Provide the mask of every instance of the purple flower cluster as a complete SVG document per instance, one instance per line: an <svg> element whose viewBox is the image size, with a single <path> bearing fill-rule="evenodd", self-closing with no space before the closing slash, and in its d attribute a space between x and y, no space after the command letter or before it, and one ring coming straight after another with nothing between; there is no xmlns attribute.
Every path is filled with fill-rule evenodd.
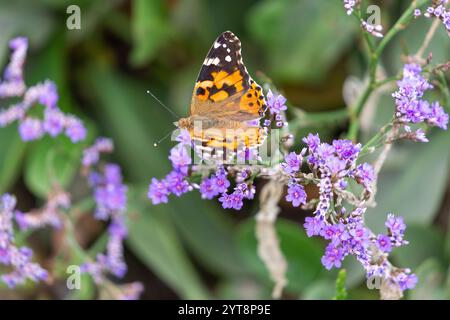
<svg viewBox="0 0 450 320"><path fill-rule="evenodd" d="M243 199L254 199L255 188L251 180L251 173L246 170L241 170L236 173L235 186L232 193L227 193L231 184L228 178L229 173L223 165L218 165L214 168L206 173L196 172L200 170L196 165L191 168L191 174L202 174L202 179L200 183L192 183L188 181L189 168L192 163L191 156L190 141L183 129L176 139L180 143L171 149L169 158L172 164L172 171L164 178L160 180L153 178L149 186L148 196L154 205L168 202L168 195L173 194L179 196L194 189L198 189L202 198L210 200L217 197L223 208L228 209L240 210L243 206Z"/></svg>
<svg viewBox="0 0 450 320"><path fill-rule="evenodd" d="M279 94L275 95L270 89L267 94L267 108L272 116L271 120L265 118L264 125L265 127L269 127L274 120L276 125L278 127L288 126L283 112L287 110L286 102L286 98Z"/></svg>
<svg viewBox="0 0 450 320"><path fill-rule="evenodd" d="M448 0L435 0L437 1L433 1L433 5L428 7L423 15L428 18L437 18L441 20L449 35L450 35L450 9L446 8L446 6L448 2ZM422 13L419 9L415 9L414 16L417 17L421 15Z"/></svg>
<svg viewBox="0 0 450 320"><path fill-rule="evenodd" d="M11 58L9 63L6 67L4 73L3 78L0 82L0 98L20 96L24 94L26 87L24 80L23 73L23 67L26 57L27 50L28 46L28 40L22 37L18 37L10 41L9 46L12 51Z"/></svg>
<svg viewBox="0 0 450 320"><path fill-rule="evenodd" d="M339 221L333 222L318 216L308 217L305 220L304 226L309 237L314 236L320 236L329 242L321 261L325 268L329 270L334 267L340 268L345 257L349 255L355 256L365 269L368 277L376 276L381 277L385 281L389 281L397 284L402 291L413 288L417 280L416 276L410 273L410 269L399 269L392 266L388 260L388 253L394 248L408 243L403 238L406 227L401 217L395 217L390 213L386 222L387 234L374 235L364 224L363 219L365 208L357 208L347 216L344 209L341 213Z"/></svg>
<svg viewBox="0 0 450 320"><path fill-rule="evenodd" d="M114 147L113 142L110 138L99 137L91 147L87 148L83 151L82 165L85 167L89 167L99 162L101 152L102 153L111 153Z"/></svg>
<svg viewBox="0 0 450 320"><path fill-rule="evenodd" d="M22 97L22 101L12 105L6 109L0 111L0 127L4 127L16 121L19 121L19 132L23 141L30 141L39 139L47 134L53 137L63 133L70 138L73 143L84 140L86 136L86 130L81 120L72 115L67 115L60 111L57 106L58 98L57 89L55 84L48 80L28 88L26 88L23 78L23 67L26 55L27 47L27 40L24 38L16 38L10 41L10 46L13 51L10 62L6 68L4 74L4 78L0 85L0 98L3 98L15 96ZM36 104L40 104L45 107L43 120L27 115L27 111Z"/></svg>
<svg viewBox="0 0 450 320"><path fill-rule="evenodd" d="M127 230L125 220L125 214L127 202L127 186L123 184L123 180L120 167L116 164L111 163L99 164L100 157L100 153L113 151L113 145L111 140L106 138L100 138L90 147L85 149L82 161L84 166L89 170L89 183L93 189L93 193L96 204L95 218L102 220L111 220L108 230L109 237L105 254L98 254L95 262L88 262L82 265L82 271L90 274L96 283L102 283L104 280L104 274L108 272L118 277L123 277L127 270L127 267L123 259L123 242L127 235Z"/></svg>
<svg viewBox="0 0 450 320"><path fill-rule="evenodd" d="M356 161L361 148L360 144L354 144L349 140L334 140L332 144L322 143L318 135L309 134L303 141L307 144L307 149L305 149L299 154L292 152L285 157L285 162L281 165L284 171L289 177L290 181L286 200L291 201L295 207L306 203L306 195L303 188L299 183L299 174L302 163L302 159L305 158L308 165L313 174L318 180L318 184L320 196L319 203L315 213L323 218L327 213L335 191L340 191L345 190L348 184L348 179L352 179L363 186L368 196L372 191L371 187L375 179L375 175L372 166L366 163L357 165Z"/></svg>
<svg viewBox="0 0 450 320"><path fill-rule="evenodd" d="M34 210L30 212L26 213L18 211L15 212L15 219L21 230L36 229L41 228L45 226L50 226L54 228L58 229L62 227L62 220L60 216L61 212L59 211L62 209L68 209L70 205L70 195L62 190L57 190L49 194L48 199L46 205L42 209L38 210Z"/></svg>
<svg viewBox="0 0 450 320"><path fill-rule="evenodd" d="M192 190L192 187L186 179L189 171L189 167L192 162L189 146L190 144L190 137L186 130L182 130L177 138L178 144L170 150L169 160L172 162L172 170L164 179L160 180L153 178L149 186L148 196L151 200L153 204L167 203L169 194L173 194L178 197L187 192Z"/></svg>
<svg viewBox="0 0 450 320"><path fill-rule="evenodd" d="M423 99L424 92L434 87L421 75L423 69L417 64L405 64L403 71L403 78L397 82L398 86L398 90L392 94L395 99L396 109L396 119L401 123L406 124L410 123L414 124L424 122L431 126L436 126L446 130L449 118L442 107L437 101L430 104L428 101ZM423 138L418 140L425 141L423 130L417 134ZM409 127L406 128L409 132Z"/></svg>
<svg viewBox="0 0 450 320"><path fill-rule="evenodd" d="M0 198L0 263L13 269L10 273L2 275L1 279L11 288L23 283L28 279L36 282L47 279L48 275L47 271L38 264L31 261L32 257L32 250L26 247L17 247L14 242L13 217L16 203L16 199L7 193Z"/></svg>

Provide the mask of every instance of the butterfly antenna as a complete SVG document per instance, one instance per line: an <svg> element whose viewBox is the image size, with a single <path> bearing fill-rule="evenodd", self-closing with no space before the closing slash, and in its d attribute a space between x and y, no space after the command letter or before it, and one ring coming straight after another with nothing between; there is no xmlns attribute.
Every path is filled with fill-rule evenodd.
<svg viewBox="0 0 450 320"><path fill-rule="evenodd" d="M163 141L170 135L171 135L172 132L170 132L167 134L161 139L153 144L155 146L153 147L158 147L159 144Z"/></svg>
<svg viewBox="0 0 450 320"><path fill-rule="evenodd" d="M149 94L163 107L170 113L175 117L178 119L182 118L179 116L173 111L169 108L162 102L149 90L147 90L147 94Z"/></svg>

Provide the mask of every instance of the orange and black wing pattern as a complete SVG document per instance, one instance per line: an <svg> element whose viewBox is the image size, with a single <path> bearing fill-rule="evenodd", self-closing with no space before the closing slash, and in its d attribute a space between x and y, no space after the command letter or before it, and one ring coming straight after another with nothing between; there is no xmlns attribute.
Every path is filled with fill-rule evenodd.
<svg viewBox="0 0 450 320"><path fill-rule="evenodd" d="M234 120L246 120L259 118L262 111L265 107L265 100L261 88L250 76L242 60L240 40L230 31L226 31L215 40L204 61L195 85L191 105L191 115L203 115L214 117L226 118L230 117Z"/></svg>

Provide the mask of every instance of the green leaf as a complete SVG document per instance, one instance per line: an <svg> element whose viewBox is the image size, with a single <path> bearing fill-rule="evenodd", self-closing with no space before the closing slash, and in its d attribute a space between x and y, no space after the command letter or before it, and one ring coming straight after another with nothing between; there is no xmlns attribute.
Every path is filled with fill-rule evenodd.
<svg viewBox="0 0 450 320"><path fill-rule="evenodd" d="M332 299L333 292L335 289L335 285L332 280L328 279L321 279L314 282L309 286L303 290L301 298L305 300L328 300Z"/></svg>
<svg viewBox="0 0 450 320"><path fill-rule="evenodd" d="M4 1L0 1L0 24L1 28L0 37L0 64L7 59L6 58L9 51L8 41L17 36L27 36L30 40L30 45L33 47L38 47L44 45L48 38L54 26L55 20L51 13L43 6L35 1L31 6L29 1L20 0L14 1Z"/></svg>
<svg viewBox="0 0 450 320"><path fill-rule="evenodd" d="M339 1L280 0L276 1L266 0L259 3L250 14L249 23L250 32L258 39L267 54L272 77L277 78L282 81L303 81L318 82L324 79L327 72L340 56L350 45L354 34L354 30L358 27L354 20L347 16L344 9Z"/></svg>
<svg viewBox="0 0 450 320"><path fill-rule="evenodd" d="M150 60L158 53L159 49L167 43L172 33L171 26L168 19L167 9L164 1L160 0L149 1L145 0L134 0L132 14L133 14L132 21L133 50L131 57L131 62L136 65L140 65Z"/></svg>
<svg viewBox="0 0 450 320"><path fill-rule="evenodd" d="M282 252L287 260L288 266L287 275L288 283L286 289L288 291L299 293L323 275L324 269L320 262L323 249L321 245L313 239L307 237L304 231L296 224L278 217L276 224L276 228L279 239ZM257 255L257 243L255 235L255 221L251 219L240 225L238 234L239 244L239 248L249 267L257 277L264 281L267 285L271 285L268 273L263 263Z"/></svg>
<svg viewBox="0 0 450 320"><path fill-rule="evenodd" d="M61 135L55 138L47 136L40 140L32 143L26 160L24 174L25 182L28 188L37 196L45 198L48 194L56 185L66 189L79 169L83 147L83 143L74 144L65 136Z"/></svg>
<svg viewBox="0 0 450 320"><path fill-rule="evenodd" d="M450 131L435 130L439 131L429 137L430 142L425 144L407 143L408 146L397 144L393 149L380 174L376 199L377 207L368 210L366 216L367 223L375 230L382 232L387 213L391 212L405 218L406 223L428 224L432 222L439 208L444 193L448 175L450 155Z"/></svg>
<svg viewBox="0 0 450 320"><path fill-rule="evenodd" d="M332 300L346 300L348 295L345 287L346 277L346 270L344 269L340 269L336 280L335 287L335 295Z"/></svg>
<svg viewBox="0 0 450 320"><path fill-rule="evenodd" d="M418 267L425 259L433 258L440 262L444 263L444 259L443 255L444 249L444 236L440 231L433 227L428 227L420 225L414 225L412 224L407 226L405 238L409 243L408 245L395 249L392 253L395 263L399 267L405 267L413 269Z"/></svg>
<svg viewBox="0 0 450 320"><path fill-rule="evenodd" d="M128 218L129 235L126 243L140 259L174 290L176 291L181 298L188 299L205 299L209 298L209 294L200 280L199 276L184 251L182 245L168 216L169 207L165 206L154 206L148 205L148 200L143 192L134 196L130 197L129 220Z"/></svg>
<svg viewBox="0 0 450 320"><path fill-rule="evenodd" d="M408 290L408 298L414 300L430 300L428 299L437 300L442 300L447 299L445 290L443 286L445 275L441 262L435 259L431 258L424 261L416 270L416 274L418 278L418 282L416 286L413 290Z"/></svg>
<svg viewBox="0 0 450 320"><path fill-rule="evenodd" d="M20 170L22 166L23 157L26 149L26 144L22 142L19 136L17 125L11 125L8 127L0 129L0 151L1 149L0 158L0 194L3 194L16 180L20 173Z"/></svg>
<svg viewBox="0 0 450 320"><path fill-rule="evenodd" d="M180 199L171 198L170 205L173 209L169 211L174 222L186 243L193 252L208 269L211 273L218 274L239 275L246 271L245 265L241 255L239 254L233 228L229 216L230 213L224 210L218 210L217 206L212 205L207 201L201 200L198 194L186 194Z"/></svg>

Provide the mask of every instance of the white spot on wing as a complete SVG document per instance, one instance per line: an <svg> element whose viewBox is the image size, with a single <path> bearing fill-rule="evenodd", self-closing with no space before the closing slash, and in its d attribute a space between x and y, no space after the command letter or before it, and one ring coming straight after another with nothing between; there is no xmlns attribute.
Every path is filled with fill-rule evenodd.
<svg viewBox="0 0 450 320"><path fill-rule="evenodd" d="M220 59L217 57L215 57L210 63L210 64L217 65L220 63Z"/></svg>
<svg viewBox="0 0 450 320"><path fill-rule="evenodd" d="M221 44L219 42L215 42L214 44L214 48L218 48Z"/></svg>
<svg viewBox="0 0 450 320"><path fill-rule="evenodd" d="M225 58L225 59L227 62L231 62L232 58L231 60L231 56L227 55Z"/></svg>

